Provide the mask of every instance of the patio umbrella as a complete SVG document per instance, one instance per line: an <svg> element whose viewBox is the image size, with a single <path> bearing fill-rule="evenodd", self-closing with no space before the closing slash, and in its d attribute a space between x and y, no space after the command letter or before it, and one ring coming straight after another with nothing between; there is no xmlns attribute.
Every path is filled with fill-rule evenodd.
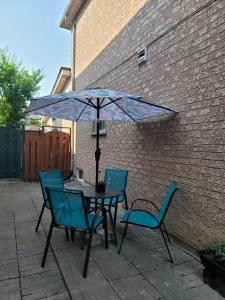
<svg viewBox="0 0 225 300"><path fill-rule="evenodd" d="M155 104L145 100L141 97L117 91L99 88L93 88L91 89L86 89L79 91L74 91L67 93L62 93L41 97L31 99L31 103L25 112L30 115L39 115L76 121L82 120L88 120L97 121L96 148L95 154L96 166L96 184L98 183L99 163L101 152L99 145L99 122L102 120L111 121L109 120L124 121L137 121L152 116L172 115L174 111Z"/></svg>

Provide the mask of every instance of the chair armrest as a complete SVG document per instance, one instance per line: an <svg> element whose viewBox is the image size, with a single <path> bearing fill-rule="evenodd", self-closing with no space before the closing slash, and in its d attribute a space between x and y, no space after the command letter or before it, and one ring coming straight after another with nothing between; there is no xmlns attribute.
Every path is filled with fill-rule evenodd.
<svg viewBox="0 0 225 300"><path fill-rule="evenodd" d="M160 224L158 220L155 216L156 215L154 215L148 211L140 209L132 209L134 210L130 210L127 217L127 223L129 223L129 219L130 215L134 212L143 212L148 214L155 219L159 227L160 225Z"/></svg>
<svg viewBox="0 0 225 300"><path fill-rule="evenodd" d="M150 203L151 205L155 207L155 208L159 213L159 209L156 205L156 203L155 205L152 201L145 199L136 199L132 202L131 209L132 210L134 204L139 201L144 202Z"/></svg>

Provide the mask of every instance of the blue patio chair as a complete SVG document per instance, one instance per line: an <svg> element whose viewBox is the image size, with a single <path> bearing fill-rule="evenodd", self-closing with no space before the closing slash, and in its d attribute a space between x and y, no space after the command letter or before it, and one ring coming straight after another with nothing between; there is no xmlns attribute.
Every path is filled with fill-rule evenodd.
<svg viewBox="0 0 225 300"><path fill-rule="evenodd" d="M114 239L114 241L117 245L117 240L115 228L116 228L117 207L118 203L125 202L125 208L128 209L127 197L126 192L127 179L128 175L128 170L118 169L109 169L109 168L105 170L104 182L106 187L107 188L121 191L121 195L117 199L116 197L112 198L105 198L104 201L104 206L108 206L108 211L113 231ZM97 204L101 204L102 203L102 199L97 199ZM111 208L114 207L114 217L112 217L112 215ZM96 201L95 199L91 199L91 203L95 203L96 205Z"/></svg>
<svg viewBox="0 0 225 300"><path fill-rule="evenodd" d="M171 261L173 264L173 260L166 241L163 231L161 227L163 227L168 239L169 243L171 243L165 226L163 222L170 204L173 197L177 189L175 182L171 182L168 187L167 192L163 199L160 210L153 202L145 199L137 199L132 202L131 210L126 210L121 220L121 223L125 223L125 225L119 249L118 254L120 254L123 242L127 232L128 226L130 224L148 228L153 229L159 228L161 232L164 241ZM148 211L140 209L133 209L134 204L138 202L147 202L152 205L153 205L157 212L156 214L153 214Z"/></svg>
<svg viewBox="0 0 225 300"><path fill-rule="evenodd" d="M47 239L44 253L41 266L44 267L45 265L47 255L52 233L54 227L61 228L68 228L72 230L75 229L89 234L89 238L87 244L87 249L86 256L84 264L83 273L83 277L86 277L87 273L88 265L93 234L96 230L99 225L102 224L105 232L105 248L108 248L107 224L106 215L106 211L104 207L99 207L95 214L91 213L88 213L88 211L82 191L65 189L54 188L48 187L46 189L48 196L48 200L51 212L52 219ZM99 215L100 212L103 215Z"/></svg>
<svg viewBox="0 0 225 300"><path fill-rule="evenodd" d="M49 201L48 200L48 196L45 189L47 188L45 187L53 187L64 188L64 184L62 174L60 170L50 170L48 171L43 171L38 173L38 177L40 182L42 193L43 199L43 203L40 215L38 221L35 231L37 232L41 221L44 210L46 208L50 209ZM68 231L67 233L67 239L68 237Z"/></svg>

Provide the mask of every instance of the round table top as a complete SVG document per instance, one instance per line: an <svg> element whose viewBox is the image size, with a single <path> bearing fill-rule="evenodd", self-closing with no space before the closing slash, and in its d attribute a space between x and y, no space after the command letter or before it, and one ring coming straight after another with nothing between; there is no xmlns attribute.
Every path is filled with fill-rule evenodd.
<svg viewBox="0 0 225 300"><path fill-rule="evenodd" d="M121 192L121 191L106 188L105 191L105 192L100 193L95 191L95 186L89 186L87 187L82 187L81 189L83 192L85 198L101 198L101 199L105 198L109 198L116 197L120 196Z"/></svg>

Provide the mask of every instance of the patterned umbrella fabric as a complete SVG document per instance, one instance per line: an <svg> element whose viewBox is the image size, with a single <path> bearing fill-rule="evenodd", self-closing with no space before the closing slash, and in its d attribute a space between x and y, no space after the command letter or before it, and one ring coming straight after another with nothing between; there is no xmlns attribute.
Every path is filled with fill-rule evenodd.
<svg viewBox="0 0 225 300"><path fill-rule="evenodd" d="M174 113L174 111L143 100L141 97L107 89L85 89L85 90L56 94L32 99L30 105L27 110L27 114L32 115L43 115L58 118L78 121L79 120L96 120L97 101L99 101L99 113L100 111L99 119L102 120L133 121L140 120L152 116L160 116Z"/></svg>

